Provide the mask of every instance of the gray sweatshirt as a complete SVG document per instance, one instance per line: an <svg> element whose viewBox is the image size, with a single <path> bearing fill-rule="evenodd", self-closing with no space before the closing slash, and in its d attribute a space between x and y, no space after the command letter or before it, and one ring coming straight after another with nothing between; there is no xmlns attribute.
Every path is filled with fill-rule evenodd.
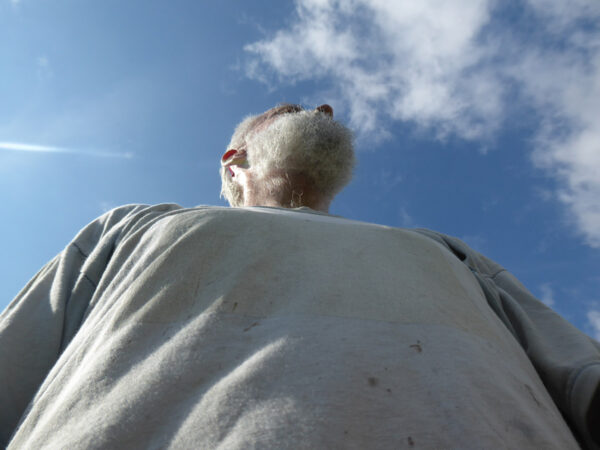
<svg viewBox="0 0 600 450"><path fill-rule="evenodd" d="M537 300L507 271L455 239L426 230L407 230L354 221L302 209L196 207L187 210L176 205L129 205L110 211L83 229L74 240L38 273L0 316L0 444L15 448L376 448L578 448L577 442L592 449L598 445L600 346Z"/></svg>

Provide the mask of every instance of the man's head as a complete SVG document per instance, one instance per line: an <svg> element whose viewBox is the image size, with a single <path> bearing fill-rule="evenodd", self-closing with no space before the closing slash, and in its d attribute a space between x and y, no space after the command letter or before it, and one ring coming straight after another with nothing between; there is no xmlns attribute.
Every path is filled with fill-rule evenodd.
<svg viewBox="0 0 600 450"><path fill-rule="evenodd" d="M305 110L299 106L284 104L271 109L260 115L248 117L239 124L221 161L222 194L232 206L278 206L289 207L308 206L326 211L332 199L350 180L354 163L354 156L351 131L334 120L331 106L323 105L313 110Z"/></svg>

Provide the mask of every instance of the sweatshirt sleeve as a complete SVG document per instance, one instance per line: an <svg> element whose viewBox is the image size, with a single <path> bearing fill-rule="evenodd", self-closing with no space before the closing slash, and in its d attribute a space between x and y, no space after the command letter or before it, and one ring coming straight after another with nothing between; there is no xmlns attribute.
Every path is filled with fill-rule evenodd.
<svg viewBox="0 0 600 450"><path fill-rule="evenodd" d="M532 295L513 275L506 271L502 271L489 278L484 275L484 282L492 282L495 286L497 294L493 295L492 301L497 309L501 310L512 326L515 336L523 347L560 410L576 433L589 448L600 448L600 425L600 355L597 342L580 331Z"/></svg>
<svg viewBox="0 0 600 450"><path fill-rule="evenodd" d="M174 205L164 205L160 208L143 205L128 205L111 210L85 227L65 249L42 268L8 306L0 317L0 447L4 448L33 396L60 355L78 329L93 296L97 285L119 241L136 223L147 219L146 211L154 209L157 213L172 209Z"/></svg>
<svg viewBox="0 0 600 450"><path fill-rule="evenodd" d="M523 348L568 424L585 448L596 449L600 448L600 364L600 344L576 328L562 317L532 295L519 280L499 265L470 248L460 240L425 230L415 230L434 239L449 249L470 268L481 286L489 305Z"/></svg>

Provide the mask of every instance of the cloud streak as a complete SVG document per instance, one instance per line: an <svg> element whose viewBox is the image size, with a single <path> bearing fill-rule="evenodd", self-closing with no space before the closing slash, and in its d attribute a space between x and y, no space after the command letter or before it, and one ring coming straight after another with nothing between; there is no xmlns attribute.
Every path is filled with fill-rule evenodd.
<svg viewBox="0 0 600 450"><path fill-rule="evenodd" d="M83 150L60 147L30 144L15 142L0 142L0 150L14 151L19 152L48 153L52 153L69 154L81 156L86 156L104 158L129 159L133 158L133 153L128 152L126 153L116 153L88 150Z"/></svg>
<svg viewBox="0 0 600 450"><path fill-rule="evenodd" d="M527 111L539 122L532 148L532 162L556 180L555 198L563 203L574 230L579 232L590 246L600 248L600 139L600 27L600 2L593 0L520 0L516 2L499 2L492 0L432 0L393 2L381 0L296 0L296 10L288 26L261 40L244 47L249 56L246 74L273 87L280 83L294 83L306 80L324 81L325 92L313 93L348 109L351 126L364 136L386 138L389 121L406 122L440 139L453 135L463 139L485 141L497 135L511 120Z"/></svg>

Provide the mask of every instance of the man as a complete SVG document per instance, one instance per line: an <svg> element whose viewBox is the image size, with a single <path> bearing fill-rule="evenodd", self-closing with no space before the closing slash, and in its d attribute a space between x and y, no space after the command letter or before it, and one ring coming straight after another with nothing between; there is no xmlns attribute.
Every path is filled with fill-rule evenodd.
<svg viewBox="0 0 600 450"><path fill-rule="evenodd" d="M294 105L283 105L241 122L221 160L222 192L234 208L131 205L115 209L90 224L25 287L0 318L0 434L10 448L382 448L578 448L578 444L598 449L600 346L534 298L510 273L455 239L425 230L405 230L348 220L326 214L332 198L349 180L354 162L351 133L335 120L328 104L309 111Z"/></svg>

